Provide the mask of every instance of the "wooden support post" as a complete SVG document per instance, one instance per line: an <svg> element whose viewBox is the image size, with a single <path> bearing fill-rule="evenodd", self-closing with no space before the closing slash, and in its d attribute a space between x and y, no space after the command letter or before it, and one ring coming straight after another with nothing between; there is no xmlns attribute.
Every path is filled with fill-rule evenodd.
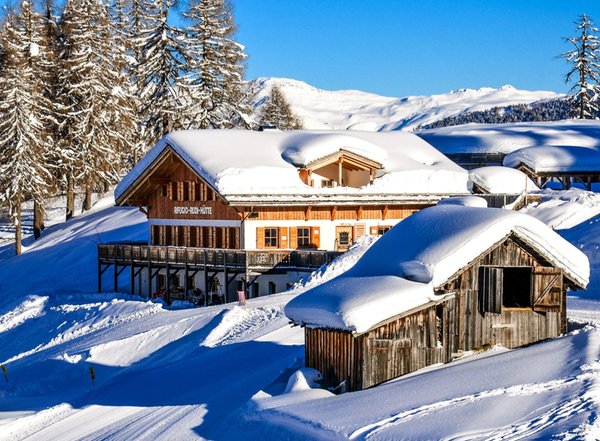
<svg viewBox="0 0 600 441"><path fill-rule="evenodd" d="M118 290L118 268L116 259L116 255L114 258L113 264L114 262L114 292L117 292Z"/></svg>
<svg viewBox="0 0 600 441"><path fill-rule="evenodd" d="M152 270L150 257L151 253L150 254L150 249L148 249L148 259L147 263L148 277L148 298L149 300L152 296Z"/></svg>
<svg viewBox="0 0 600 441"><path fill-rule="evenodd" d="M343 171L342 160L340 157L338 164L338 186L342 186L342 181Z"/></svg>
<svg viewBox="0 0 600 441"><path fill-rule="evenodd" d="M206 264L206 250L204 250L204 293L205 293L204 297L205 301L205 305L203 306L207 306L208 302L208 270Z"/></svg>
<svg viewBox="0 0 600 441"><path fill-rule="evenodd" d="M98 293L101 293L102 291L102 276L103 272L101 266L102 268L102 264L100 259L98 259Z"/></svg>
<svg viewBox="0 0 600 441"><path fill-rule="evenodd" d="M229 293L228 287L229 289L228 272L226 258L224 255L224 303L227 303L228 299L228 291Z"/></svg>
<svg viewBox="0 0 600 441"><path fill-rule="evenodd" d="M130 254L131 252L130 259L130 294L132 294L133 295L135 291L134 287L135 281L135 269L133 259L133 252L131 248Z"/></svg>
<svg viewBox="0 0 600 441"><path fill-rule="evenodd" d="M188 281L188 279L189 273L187 251L185 254L185 258L184 277L184 298L187 298L188 290L189 290Z"/></svg>
<svg viewBox="0 0 600 441"><path fill-rule="evenodd" d="M169 263L167 262L165 267L166 271L166 285L165 300L168 305L170 304L170 270Z"/></svg>

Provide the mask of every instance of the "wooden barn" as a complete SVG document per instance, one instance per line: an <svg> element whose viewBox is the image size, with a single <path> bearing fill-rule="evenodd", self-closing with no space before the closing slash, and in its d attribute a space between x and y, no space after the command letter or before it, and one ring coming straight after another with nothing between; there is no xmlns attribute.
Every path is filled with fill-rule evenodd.
<svg viewBox="0 0 600 441"><path fill-rule="evenodd" d="M514 348L557 336L567 331L566 296L568 290L585 289L589 276L589 263L585 255L541 222L527 215L501 209L440 205L419 212L400 223L373 245L349 271L298 296L286 306L285 312L292 321L305 327L305 364L322 372L329 388L344 384L346 390L364 389L433 364L450 362L466 351L484 349L494 345Z"/></svg>
<svg viewBox="0 0 600 441"><path fill-rule="evenodd" d="M98 246L98 289L120 290L128 282L129 291L150 297L159 295L167 300L192 299L200 304L236 301L241 290L250 298L280 292L343 252L364 235L382 235L402 219L451 195L469 194L467 173L417 136L405 132L383 133L343 131L295 131L194 130L169 133L122 179L115 191L116 205L138 207L148 217L148 241L141 243L107 243Z"/></svg>
<svg viewBox="0 0 600 441"><path fill-rule="evenodd" d="M517 150L507 155L503 161L503 165L517 169L528 175L540 188L548 187L550 183L555 182L563 189L568 189L575 185L581 185L591 192L593 184L600 182L600 153L597 149L571 146L534 146Z"/></svg>

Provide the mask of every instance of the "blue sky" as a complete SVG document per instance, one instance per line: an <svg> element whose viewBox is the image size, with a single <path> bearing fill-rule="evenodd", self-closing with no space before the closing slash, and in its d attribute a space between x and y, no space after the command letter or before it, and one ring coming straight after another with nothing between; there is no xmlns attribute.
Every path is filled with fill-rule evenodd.
<svg viewBox="0 0 600 441"><path fill-rule="evenodd" d="M359 89L390 96L442 93L461 88L498 87L507 83L521 89L567 91L564 78L568 65L555 57L569 48L562 38L576 33L573 23L578 14L585 12L600 23L600 1L554 0L447 0L232 0L236 22L239 28L237 37L246 47L249 58L247 62L247 77L271 76L299 79L324 89Z"/></svg>

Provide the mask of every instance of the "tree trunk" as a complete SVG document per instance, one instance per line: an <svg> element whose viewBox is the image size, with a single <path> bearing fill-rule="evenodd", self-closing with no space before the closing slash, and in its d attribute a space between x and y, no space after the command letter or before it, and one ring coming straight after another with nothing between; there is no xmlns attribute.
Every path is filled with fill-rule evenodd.
<svg viewBox="0 0 600 441"><path fill-rule="evenodd" d="M15 251L16 255L21 254L22 250L22 246L21 241L22 241L21 210L21 205L19 202L17 205L16 212L14 213L15 233Z"/></svg>
<svg viewBox="0 0 600 441"><path fill-rule="evenodd" d="M67 190L66 213L66 219L67 221L74 216L75 205L75 201L74 180L72 174L69 174L67 181Z"/></svg>
<svg viewBox="0 0 600 441"><path fill-rule="evenodd" d="M34 210L33 208L34 213L33 228L34 238L37 239L41 236L41 232L45 229L44 220L44 216L45 212L43 204L37 201L34 201Z"/></svg>
<svg viewBox="0 0 600 441"><path fill-rule="evenodd" d="M90 210L92 207L92 191L91 187L90 180L89 178L86 178L85 183L85 198L84 200L82 212L85 211Z"/></svg>

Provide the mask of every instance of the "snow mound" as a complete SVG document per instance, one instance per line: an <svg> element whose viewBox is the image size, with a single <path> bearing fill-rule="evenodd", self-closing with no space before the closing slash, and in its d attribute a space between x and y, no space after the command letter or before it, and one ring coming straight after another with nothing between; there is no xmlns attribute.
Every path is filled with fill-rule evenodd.
<svg viewBox="0 0 600 441"><path fill-rule="evenodd" d="M446 198L439 201L438 205L455 205L475 207L485 208L488 206L487 202L484 198L477 196L456 196L454 197Z"/></svg>
<svg viewBox="0 0 600 441"><path fill-rule="evenodd" d="M599 215L600 215L600 194L573 188L566 191L544 190L542 194L542 201L539 203L530 204L519 211L528 214L540 220L550 227L555 230L562 230L571 228Z"/></svg>
<svg viewBox="0 0 600 441"><path fill-rule="evenodd" d="M290 377L286 386L284 393L292 393L300 391L320 388L320 384L318 382L322 379L322 375L318 370L310 368L303 368L294 372Z"/></svg>
<svg viewBox="0 0 600 441"><path fill-rule="evenodd" d="M386 150L368 141L352 136L344 134L335 134L320 135L308 134L298 139L299 145L287 147L282 153L282 157L287 161L296 166L303 167L316 160L335 153L343 149L357 154L370 159L379 163L384 164L388 156Z"/></svg>
<svg viewBox="0 0 600 441"><path fill-rule="evenodd" d="M475 184L489 193L494 194L519 194L526 192L539 191L537 185L525 174L519 170L510 167L494 166L489 166L473 169L469 171L469 179L471 188Z"/></svg>
<svg viewBox="0 0 600 441"><path fill-rule="evenodd" d="M510 167L516 167L523 164L536 172L581 172L600 171L600 152L594 149L581 147L567 146L534 146L517 150L507 155L503 161L504 165Z"/></svg>
<svg viewBox="0 0 600 441"><path fill-rule="evenodd" d="M21 325L29 320L40 317L44 314L44 309L49 297L44 296L37 296L33 295L28 297L13 309L2 315L0 315L0 333L6 332Z"/></svg>

